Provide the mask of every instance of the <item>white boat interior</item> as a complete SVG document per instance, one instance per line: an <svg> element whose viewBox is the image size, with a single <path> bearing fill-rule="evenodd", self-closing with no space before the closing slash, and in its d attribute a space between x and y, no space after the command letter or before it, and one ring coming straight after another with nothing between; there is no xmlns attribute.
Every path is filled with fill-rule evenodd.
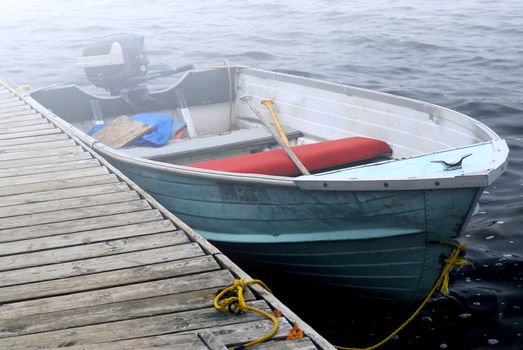
<svg viewBox="0 0 523 350"><path fill-rule="evenodd" d="M219 84L224 98L220 101L211 103L203 98L200 103L178 103L177 108L152 110L148 112L167 114L176 120L185 122L187 133L183 139L172 139L163 147L125 147L118 150L126 155L167 163L181 165L261 152L279 148L278 144L246 102L242 101L241 96L252 96L252 103L267 120L271 120L271 113L259 102L268 98L274 102L274 110L288 137L291 147L353 137L364 137L385 141L392 150L391 154L352 164L346 164L330 169L323 169L310 176L300 176L294 180L301 188L314 189L320 184L310 184L318 179L333 182L332 189L343 186L350 180L353 184L370 179L382 180L390 177L400 179L441 178L448 179L466 175L481 176L483 185L490 183L503 172L508 152L505 142L490 129L481 123L456 111L410 99L362 89L278 73L245 68L227 68L222 68L224 81ZM84 132L88 132L96 121L94 117L72 120L59 115ZM163 91L174 91L198 74L205 74L205 70L194 70L184 74L175 85ZM114 114L104 113L103 118L106 124L123 114L116 110ZM467 181L460 181L452 186L467 186ZM450 184L439 183L444 187ZM460 166L452 166L460 162Z"/></svg>

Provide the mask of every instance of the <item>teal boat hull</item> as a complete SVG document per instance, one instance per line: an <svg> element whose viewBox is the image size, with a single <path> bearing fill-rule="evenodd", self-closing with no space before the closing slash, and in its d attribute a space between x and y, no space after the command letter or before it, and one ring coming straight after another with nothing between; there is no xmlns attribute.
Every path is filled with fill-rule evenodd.
<svg viewBox="0 0 523 350"><path fill-rule="evenodd" d="M112 159L116 166L169 210L240 263L301 278L307 281L347 288L352 294L409 303L422 299L432 287L442 270L443 262L453 249L438 242L452 240L459 235L476 205L481 188L398 191L305 191L298 188L211 180L175 174Z"/></svg>
<svg viewBox="0 0 523 350"><path fill-rule="evenodd" d="M243 263L242 267L268 275L300 282L304 284L311 283L343 288L351 295L361 297L369 297L385 300L399 301L407 303L417 301L427 295L434 282L434 278L441 274L441 266L438 262L441 254L447 256L448 250L436 244L427 244L423 233L385 238L335 241L271 244L235 244L215 242L218 248L226 252L232 259Z"/></svg>

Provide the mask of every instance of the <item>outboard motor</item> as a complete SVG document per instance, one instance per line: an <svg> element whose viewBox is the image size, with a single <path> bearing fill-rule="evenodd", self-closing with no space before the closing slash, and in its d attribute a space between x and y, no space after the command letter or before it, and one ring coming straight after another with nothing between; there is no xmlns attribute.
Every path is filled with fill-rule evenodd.
<svg viewBox="0 0 523 350"><path fill-rule="evenodd" d="M106 89L112 96L119 95L125 89L133 89L141 79L146 77L149 63L147 58L144 40L144 36L137 36L130 34L121 34L107 37L100 41L95 43L84 49L83 56L77 59L77 67L83 68L87 77L91 83L98 87Z"/></svg>
<svg viewBox="0 0 523 350"><path fill-rule="evenodd" d="M83 68L87 77L91 83L106 90L113 96L118 96L137 110L146 102L154 101L150 96L145 82L149 80L193 69L193 65L186 65L170 70L148 73L148 62L143 36L138 36L131 34L120 34L107 37L84 49L83 56L77 59L76 67Z"/></svg>

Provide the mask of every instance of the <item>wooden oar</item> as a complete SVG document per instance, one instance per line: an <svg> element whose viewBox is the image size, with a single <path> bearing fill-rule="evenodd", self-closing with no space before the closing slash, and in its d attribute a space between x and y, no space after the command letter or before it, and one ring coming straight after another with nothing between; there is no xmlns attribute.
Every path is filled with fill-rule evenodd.
<svg viewBox="0 0 523 350"><path fill-rule="evenodd" d="M261 101L261 105L262 103L269 111L270 112L275 125L281 137L286 144L286 145L290 147L290 145L287 137L282 127L280 122L275 113L274 108L273 109L274 104L273 100L269 99L266 99Z"/></svg>
<svg viewBox="0 0 523 350"><path fill-rule="evenodd" d="M252 102L252 96L243 96L239 98L241 101L246 102L251 109L257 116L264 125L276 140L281 147L282 147L289 157L294 163L299 170L305 175L310 175L310 173L298 158L292 150L284 141L279 134L274 128L257 109Z"/></svg>

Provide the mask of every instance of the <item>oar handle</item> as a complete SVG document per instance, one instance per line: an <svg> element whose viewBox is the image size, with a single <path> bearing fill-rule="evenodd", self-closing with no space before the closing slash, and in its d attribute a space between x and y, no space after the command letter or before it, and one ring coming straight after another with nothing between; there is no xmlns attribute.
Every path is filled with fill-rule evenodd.
<svg viewBox="0 0 523 350"><path fill-rule="evenodd" d="M261 103L262 104L268 109L271 114L273 120L278 132L285 143L286 145L290 147L290 145L287 137L282 127L280 122L275 113L274 108L273 109L274 104L273 100L267 99L266 100L262 100Z"/></svg>

